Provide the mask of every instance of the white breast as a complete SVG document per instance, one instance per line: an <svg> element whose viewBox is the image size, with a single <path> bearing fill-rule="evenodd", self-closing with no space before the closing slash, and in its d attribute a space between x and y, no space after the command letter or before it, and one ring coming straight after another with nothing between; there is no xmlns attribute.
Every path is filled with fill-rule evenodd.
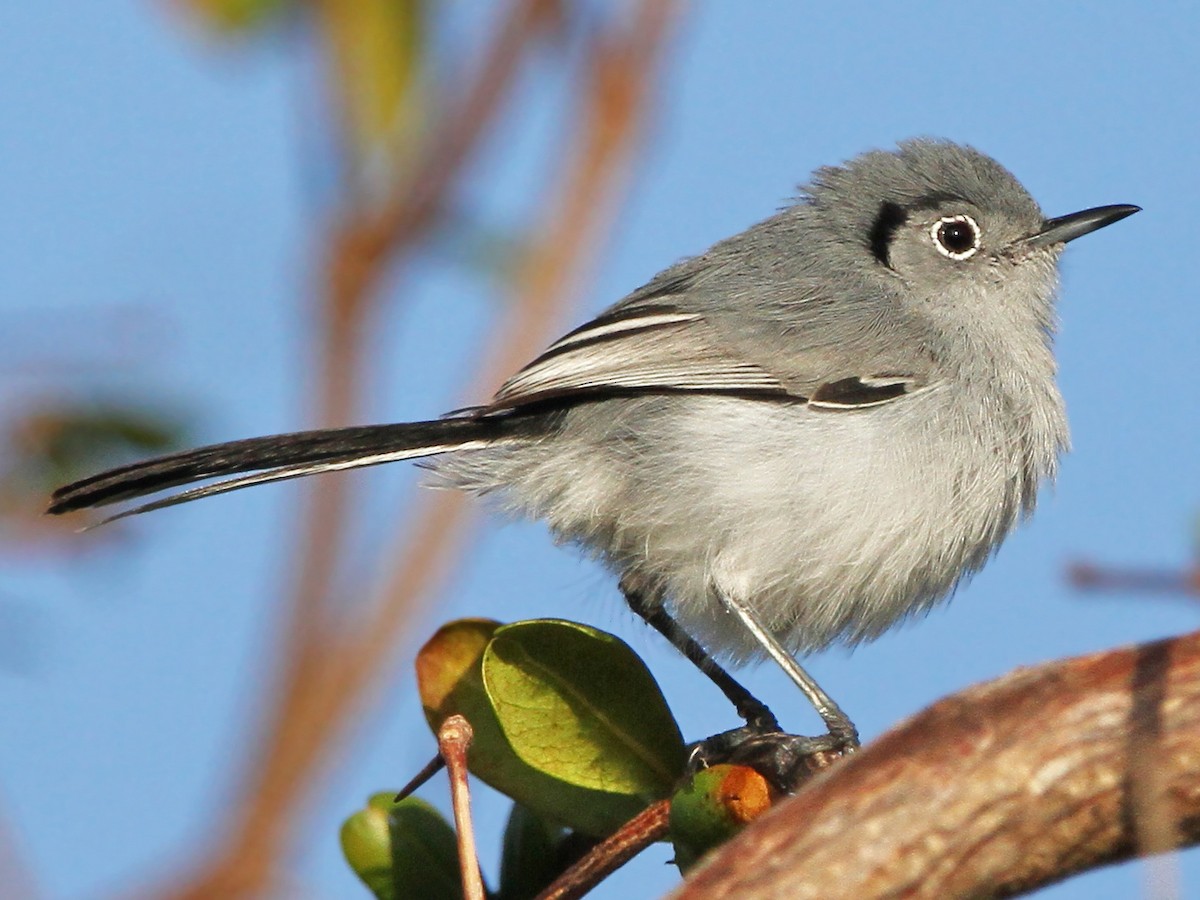
<svg viewBox="0 0 1200 900"><path fill-rule="evenodd" d="M1054 454L1032 463L1025 428L1001 427L980 417L1013 415L996 404L962 402L951 386L941 386L891 405L855 412L818 412L802 406L698 396L608 402L590 411L576 410L561 434L537 448L460 455L437 468L456 485L484 493L500 486L511 510L546 520L560 540L579 543L663 597L683 626L711 651L735 660L756 656L757 648L722 612L715 591L731 594L749 604L790 650L807 652L837 641L852 643L874 637L903 617L923 611L947 595L963 575L977 569L1011 529L1041 479L1052 474Z"/></svg>

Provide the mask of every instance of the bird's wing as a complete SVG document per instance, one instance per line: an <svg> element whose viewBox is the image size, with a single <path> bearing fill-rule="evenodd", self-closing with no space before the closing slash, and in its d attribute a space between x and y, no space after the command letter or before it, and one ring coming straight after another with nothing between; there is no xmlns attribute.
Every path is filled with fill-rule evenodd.
<svg viewBox="0 0 1200 900"><path fill-rule="evenodd" d="M917 392L930 384L917 375L874 374L853 376L823 382L813 391L808 399L808 406L813 409L830 411L862 409L879 406Z"/></svg>
<svg viewBox="0 0 1200 900"><path fill-rule="evenodd" d="M619 306L563 337L511 378L499 390L484 412L500 412L543 402L637 393L694 393L723 394L806 403L814 409L835 411L867 408L888 403L925 386L927 380L917 374L874 371L835 370L799 380L779 375L737 351L736 343L726 339L703 314L662 303ZM797 357L807 353L797 347Z"/></svg>
<svg viewBox="0 0 1200 900"><path fill-rule="evenodd" d="M488 410L509 409L540 402L592 394L689 392L726 393L784 398L790 394L781 379L723 345L717 333L701 314L662 304L621 306L569 333L509 379L496 393Z"/></svg>

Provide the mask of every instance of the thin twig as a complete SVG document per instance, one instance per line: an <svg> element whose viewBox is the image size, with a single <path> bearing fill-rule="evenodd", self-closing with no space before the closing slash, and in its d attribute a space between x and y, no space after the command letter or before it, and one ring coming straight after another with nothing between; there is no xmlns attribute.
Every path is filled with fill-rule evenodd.
<svg viewBox="0 0 1200 900"><path fill-rule="evenodd" d="M668 833L670 806L669 800L661 800L652 804L615 832L590 850L537 896L536 900L574 900L581 897L643 850L666 837Z"/></svg>
<svg viewBox="0 0 1200 900"><path fill-rule="evenodd" d="M478 859L470 801L467 755L473 736L473 731L467 719L461 715L455 714L448 717L438 730L438 743L440 756L445 762L449 777L451 800L457 835L459 863L463 890L464 900L484 900L485 891Z"/></svg>
<svg viewBox="0 0 1200 900"><path fill-rule="evenodd" d="M398 803L412 794L427 782L447 764L445 760L440 754L435 756L399 790L392 801Z"/></svg>
<svg viewBox="0 0 1200 900"><path fill-rule="evenodd" d="M1162 593L1187 596L1200 595L1200 567L1183 570L1124 568L1113 566L1105 566L1084 562L1071 563L1067 570L1067 577L1072 586L1082 590L1101 591L1120 591L1146 593Z"/></svg>

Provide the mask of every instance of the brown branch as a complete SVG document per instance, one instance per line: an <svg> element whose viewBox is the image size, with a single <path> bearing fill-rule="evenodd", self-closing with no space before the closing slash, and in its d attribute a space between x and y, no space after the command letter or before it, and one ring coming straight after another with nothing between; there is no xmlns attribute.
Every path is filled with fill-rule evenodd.
<svg viewBox="0 0 1200 900"><path fill-rule="evenodd" d="M653 803L610 836L594 846L557 879L537 896L536 900L574 900L584 895L611 874L649 846L666 838L669 828L670 804L667 799Z"/></svg>
<svg viewBox="0 0 1200 900"><path fill-rule="evenodd" d="M1084 870L1200 841L1200 633L1185 637L1029 668L943 700L896 728L751 825L734 840L723 846L673 896L678 900L708 898L1006 897L1029 891Z"/></svg>

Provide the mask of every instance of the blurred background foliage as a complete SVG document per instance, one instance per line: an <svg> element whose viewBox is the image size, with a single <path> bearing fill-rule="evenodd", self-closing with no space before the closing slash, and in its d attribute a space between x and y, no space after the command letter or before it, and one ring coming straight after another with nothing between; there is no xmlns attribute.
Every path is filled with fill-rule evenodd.
<svg viewBox="0 0 1200 900"><path fill-rule="evenodd" d="M311 240L312 271L298 273L297 308L315 310L317 333L309 365L318 373L308 419L313 426L342 424L360 419L372 354L384 350L370 340L380 306L405 300L402 261L418 251L429 251L443 265L485 275L504 306L466 391L477 395L549 339L616 207L636 150L676 11L670 0L646 0L608 5L518 0L489 5L482 53L463 53L438 33L442 4L412 0L179 0L171 11L179 40L198 40L233 54L254 54L258 47L316 57L318 97L305 100L321 121L304 124L328 171ZM466 508L448 494L417 504L410 521L397 524L397 546L379 562L380 579L346 577L341 568L350 516L346 482L325 478L312 487L296 534L284 627L262 655L278 660L276 686L264 701L263 733L230 750L229 764L244 771L239 803L219 810L211 832L221 837L184 872L168 876L151 892L199 898L276 891L308 794L390 666L424 602L465 547ZM98 396L98 371L56 372L54 391L38 398L6 396L0 408L0 434L5 450L0 475L0 550L74 549L81 516L57 521L41 515L49 488L100 468L181 446L200 430L184 398L156 395L152 361L141 360L144 396ZM544 76L570 86L540 199L529 222L490 226L463 203L458 188L488 136L510 116L513 88L535 59Z"/></svg>

